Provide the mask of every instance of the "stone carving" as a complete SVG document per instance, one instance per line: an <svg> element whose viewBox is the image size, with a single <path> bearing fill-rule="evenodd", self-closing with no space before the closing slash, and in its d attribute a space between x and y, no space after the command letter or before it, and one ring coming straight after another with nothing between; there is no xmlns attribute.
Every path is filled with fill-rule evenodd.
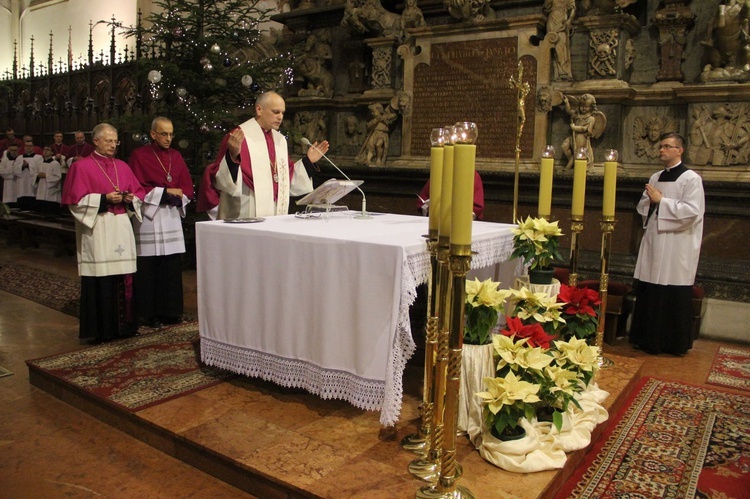
<svg viewBox="0 0 750 499"><path fill-rule="evenodd" d="M685 78L680 68L687 39L687 31L693 24L695 15L687 6L674 2L665 4L664 8L657 11L654 17L654 23L659 30L658 42L660 58L660 70L656 77L656 81L681 81Z"/></svg>
<svg viewBox="0 0 750 499"><path fill-rule="evenodd" d="M417 4L417 0L406 0L405 6L401 16L401 26L403 31L409 28L423 27L427 25L422 12Z"/></svg>
<svg viewBox="0 0 750 499"><path fill-rule="evenodd" d="M326 140L327 136L326 114L325 111L301 111L294 116L294 130L298 131L302 137L306 137L311 142ZM298 144L298 153L303 153L307 149Z"/></svg>
<svg viewBox="0 0 750 499"><path fill-rule="evenodd" d="M628 38L625 44L624 55L624 66L625 70L629 70L632 66L636 58L636 51L634 43L632 38Z"/></svg>
<svg viewBox="0 0 750 499"><path fill-rule="evenodd" d="M746 165L750 157L750 107L747 103L727 104L717 106L712 113L705 103L693 109L692 123L690 124L688 154L692 164L700 166L710 165L719 166Z"/></svg>
<svg viewBox="0 0 750 499"><path fill-rule="evenodd" d="M657 159L659 156L659 150L660 138L663 133L672 132L678 132L678 125L676 119L656 115L647 119L640 117L635 118L632 137L634 142L634 149L636 154L640 157L645 156L650 159Z"/></svg>
<svg viewBox="0 0 750 499"><path fill-rule="evenodd" d="M446 8L452 17L462 20L477 22L485 20L496 19L496 14L490 4L490 0L444 0L443 4Z"/></svg>
<svg viewBox="0 0 750 499"><path fill-rule="evenodd" d="M380 46L373 47L372 58L372 65L371 80L373 88L388 88L391 83L391 74L393 54L392 53L392 47L380 45Z"/></svg>
<svg viewBox="0 0 750 499"><path fill-rule="evenodd" d="M320 35L310 34L306 40L303 54L298 60L298 68L301 75L306 82L305 88L299 89L298 96L325 97L333 97L333 76L331 72L327 67L330 63L332 56L331 47L329 43L325 40L326 36L325 32L321 32Z"/></svg>
<svg viewBox="0 0 750 499"><path fill-rule="evenodd" d="M589 40L590 52L589 63L589 74L592 76L601 76L603 77L616 75L616 63L619 30L615 28L591 30Z"/></svg>
<svg viewBox="0 0 750 499"><path fill-rule="evenodd" d="M568 81L572 80L572 69L570 49L570 37L573 31L572 23L576 10L574 0L545 0L543 8L548 17L546 27L547 32L546 37L552 46L553 76L553 80L558 81Z"/></svg>
<svg viewBox="0 0 750 499"><path fill-rule="evenodd" d="M363 123L358 119L356 115L352 114L346 117L343 129L343 140L342 138L343 145L352 146L360 146L364 132Z"/></svg>
<svg viewBox="0 0 750 499"><path fill-rule="evenodd" d="M390 125L397 119L398 115L396 111L390 104L384 107L382 103L373 103L368 106L371 116L367 123L367 135L363 144L355 159L358 164L369 166L384 166L386 159L388 150Z"/></svg>
<svg viewBox="0 0 750 499"><path fill-rule="evenodd" d="M710 64L706 65L700 77L702 81L746 81L750 75L750 60L747 55L750 51L750 0L725 0L718 8L708 40L702 42L710 51Z"/></svg>
<svg viewBox="0 0 750 499"><path fill-rule="evenodd" d="M545 85L546 86L539 87L537 91L537 108L540 112L547 113L551 111L553 107L553 88Z"/></svg>
<svg viewBox="0 0 750 499"><path fill-rule="evenodd" d="M581 8L583 14L589 16L614 14L619 12L624 8L636 2L638 0L582 0L580 4Z"/></svg>
<svg viewBox="0 0 750 499"><path fill-rule="evenodd" d="M367 34L375 36L396 36L400 39L402 35L401 26L401 16L397 14L387 11L381 4L379 0L346 0L343 18L341 22L342 27L349 28L361 34Z"/></svg>
<svg viewBox="0 0 750 499"><path fill-rule="evenodd" d="M570 126L571 134L562 144L563 151L568 159L567 168L569 169L573 167L576 154L582 148L586 148L588 166L592 166L594 159L594 152L590 140L599 138L603 134L607 122L606 117L602 112L597 110L595 97L590 94L583 94L578 98L566 95L562 98L565 111L571 118Z"/></svg>

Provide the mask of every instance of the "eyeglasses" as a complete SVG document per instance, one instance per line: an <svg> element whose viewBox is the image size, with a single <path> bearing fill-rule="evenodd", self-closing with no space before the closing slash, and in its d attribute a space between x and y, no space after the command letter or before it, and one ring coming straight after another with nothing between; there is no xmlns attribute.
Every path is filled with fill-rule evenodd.
<svg viewBox="0 0 750 499"><path fill-rule="evenodd" d="M111 140L113 139L108 140L100 139L98 138L94 140L100 141L106 145L111 145L118 146L122 143L118 140Z"/></svg>
<svg viewBox="0 0 750 499"><path fill-rule="evenodd" d="M679 146L675 146L668 144L660 144L659 147L660 151L662 149L675 149L682 148Z"/></svg>
<svg viewBox="0 0 750 499"><path fill-rule="evenodd" d="M175 137L175 133L165 132L156 132L154 131L155 134L160 136L163 138L173 138Z"/></svg>

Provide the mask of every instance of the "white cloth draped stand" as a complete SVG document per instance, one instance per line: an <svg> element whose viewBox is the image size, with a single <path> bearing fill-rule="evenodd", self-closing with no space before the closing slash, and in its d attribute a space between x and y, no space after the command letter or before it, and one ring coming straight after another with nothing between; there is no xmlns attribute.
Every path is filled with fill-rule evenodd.
<svg viewBox="0 0 750 499"><path fill-rule="evenodd" d="M353 212L332 214L316 219L299 219L293 215L270 217L260 223L201 222L196 224L198 308L202 360L207 364L290 387L301 387L323 398L344 399L360 409L381 410L380 422L387 427L397 422L401 411L403 369L415 349L409 321L409 306L415 301L417 285L428 281L430 261L424 237L429 228L426 217L374 214L371 220L352 219ZM472 268L495 267L487 270L494 276L504 275L507 283L516 275L516 260L502 266L513 251L511 225L473 221Z"/></svg>

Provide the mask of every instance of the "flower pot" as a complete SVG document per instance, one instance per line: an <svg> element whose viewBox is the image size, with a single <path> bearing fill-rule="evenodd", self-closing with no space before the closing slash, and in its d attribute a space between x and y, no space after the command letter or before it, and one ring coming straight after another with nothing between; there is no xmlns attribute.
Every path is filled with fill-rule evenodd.
<svg viewBox="0 0 750 499"><path fill-rule="evenodd" d="M526 433L525 429L519 425L515 428L507 427L499 434L494 427L491 428L491 432L492 436L502 441L510 441L519 440L525 437Z"/></svg>
<svg viewBox="0 0 750 499"><path fill-rule="evenodd" d="M544 406L537 409L536 413L537 421L542 422L553 422L553 417L555 410L553 407L548 406Z"/></svg>
<svg viewBox="0 0 750 499"><path fill-rule="evenodd" d="M481 435L483 423L483 407L481 399L475 396L476 393L485 390L483 383L483 377L493 377L495 373L495 363L493 357L493 344L473 345L464 344L462 350L461 375L457 420L457 429L462 432L466 432L471 442L476 445L478 437Z"/></svg>
<svg viewBox="0 0 750 499"><path fill-rule="evenodd" d="M537 268L529 270L529 282L532 284L538 284L547 285L551 284L554 277L554 269L550 268L542 269Z"/></svg>

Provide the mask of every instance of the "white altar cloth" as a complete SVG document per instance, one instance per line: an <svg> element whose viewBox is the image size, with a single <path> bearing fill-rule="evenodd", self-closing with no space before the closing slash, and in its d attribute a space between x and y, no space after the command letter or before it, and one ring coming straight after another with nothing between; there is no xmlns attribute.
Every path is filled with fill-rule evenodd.
<svg viewBox="0 0 750 499"><path fill-rule="evenodd" d="M350 214L335 213L318 219L299 219L293 215L270 217L260 223L235 224L218 221L196 223L198 307L202 359L205 363L286 386L303 388L325 399L343 399L364 410L381 410L380 422L387 427L398 422L402 397L402 375L407 360L415 350L409 322L409 307L414 301L418 284L427 282L430 264L424 236L429 222L423 217L375 213L370 220L353 219ZM473 222L473 268L487 267L508 260L513 248L509 224Z"/></svg>

